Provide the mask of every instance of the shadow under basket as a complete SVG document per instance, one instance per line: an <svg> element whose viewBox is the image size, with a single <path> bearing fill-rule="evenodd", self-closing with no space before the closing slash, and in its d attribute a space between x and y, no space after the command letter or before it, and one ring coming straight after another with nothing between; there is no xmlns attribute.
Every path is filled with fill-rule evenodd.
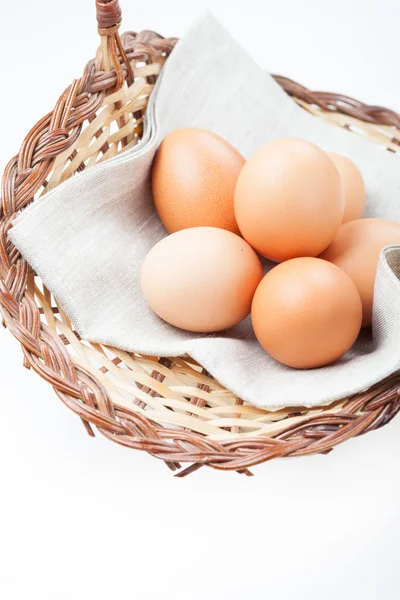
<svg viewBox="0 0 400 600"><path fill-rule="evenodd" d="M119 37L121 14L117 0L96 2L101 45L95 59L88 63L82 78L73 82L60 97L53 111L40 120L27 135L18 154L6 167L2 183L0 217L0 309L4 324L21 344L25 366L34 370L52 386L60 399L80 417L88 433L93 437L95 429L111 440L127 447L145 451L162 460L180 477L206 466L225 471L233 470L250 475L249 467L275 458L327 453L339 443L387 424L400 410L400 373L395 374L367 391L324 407L309 409L290 408L273 412L248 405L222 386L190 357L164 358L131 354L81 339L55 299L12 244L8 235L14 217L37 197L77 173L136 145L141 138L147 102L161 69L177 40L146 31L139 34L129 32ZM286 78L275 76L276 80L295 101L313 115L360 134L394 152L400 151L400 116L385 108L367 105L342 95L310 91ZM144 85L132 86L139 79Z"/></svg>

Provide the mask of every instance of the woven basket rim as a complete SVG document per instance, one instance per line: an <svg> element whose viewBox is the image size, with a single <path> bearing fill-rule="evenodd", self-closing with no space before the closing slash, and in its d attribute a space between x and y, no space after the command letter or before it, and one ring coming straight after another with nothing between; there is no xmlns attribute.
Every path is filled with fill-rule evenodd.
<svg viewBox="0 0 400 600"><path fill-rule="evenodd" d="M88 433L94 436L94 428L113 441L132 448L143 450L162 460L181 477L205 465L221 470L233 470L250 475L249 467L274 458L329 452L336 444L387 424L400 410L400 373L395 374L367 391L334 404L334 409L287 409L281 420L276 417L276 431L243 435L235 425L230 428L229 438L217 440L210 435L185 427L175 428L156 420L151 416L115 402L104 383L104 367L99 367L97 376L76 362L69 353L70 346L78 343L79 339L60 308L54 307L47 290L34 292L32 270L13 246L8 236L14 217L31 202L43 186L55 185L62 181L62 171L56 177L59 158L66 155L71 165L76 159L76 145L85 131L83 124L94 127L100 109L123 89L131 90L140 64L144 88L151 90L162 65L178 40L147 31L137 34L128 31L120 40L117 26L107 21L109 13L102 13L102 45L95 59L89 62L81 79L73 82L60 97L53 111L32 128L25 139L18 155L11 160L3 173L0 218L0 309L4 324L21 344L25 366L33 369L53 386L60 399L81 418ZM400 146L400 116L391 110L365 104L343 95L310 91L289 79L275 75L276 80L305 110L349 129L354 129L395 152ZM154 387L164 383L172 373L196 375L196 387L187 404L199 419L212 394L223 394L223 390L215 392L212 378L186 357L175 363L170 359L149 358L150 375L137 385L140 393L154 403L158 397ZM125 150L139 135L146 102L134 113L135 129L129 129L118 99L112 110L121 112L120 125L121 137L100 137L109 130L103 125L96 133L104 159L119 145ZM229 409L235 418L250 411L239 398ZM65 330L61 335L52 329L53 314L59 314ZM271 420L270 411L258 409L264 414ZM73 174L86 166L78 163ZM139 362L147 357L130 357ZM189 467L181 469L181 463L190 463ZM218 415L218 405L212 409Z"/></svg>

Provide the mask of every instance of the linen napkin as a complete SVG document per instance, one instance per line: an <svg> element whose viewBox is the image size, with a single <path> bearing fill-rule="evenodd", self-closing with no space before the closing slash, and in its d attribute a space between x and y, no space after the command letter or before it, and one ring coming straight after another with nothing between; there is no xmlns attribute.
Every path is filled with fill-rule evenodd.
<svg viewBox="0 0 400 600"><path fill-rule="evenodd" d="M149 104L144 140L132 150L84 171L37 200L17 218L10 233L11 239L60 302L82 338L133 352L163 356L190 355L204 366L215 378L245 401L271 409L287 406L317 406L359 392L400 368L400 247L392 247L382 253L376 281L372 335L364 330L352 350L334 364L320 369L297 371L278 364L263 351L254 336L249 318L230 330L210 336L183 332L161 321L147 306L140 291L139 276L141 265L149 249L166 234L154 208L149 181L151 164L158 145L166 134L179 127L196 126L210 129L225 138L247 157L268 141L285 136L306 138L327 150L345 154L359 166L365 180L368 198L366 216L385 217L400 222L400 158L356 135L312 117L287 96L270 75L265 73L210 14L204 14L178 43L162 72Z"/></svg>

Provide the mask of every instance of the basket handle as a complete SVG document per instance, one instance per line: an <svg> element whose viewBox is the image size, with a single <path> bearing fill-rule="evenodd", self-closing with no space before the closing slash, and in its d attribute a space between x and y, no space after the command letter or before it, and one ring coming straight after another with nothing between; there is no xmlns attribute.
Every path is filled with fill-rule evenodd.
<svg viewBox="0 0 400 600"><path fill-rule="evenodd" d="M119 30L122 18L122 13L118 0L95 0L96 6L96 13L99 33L101 37L102 65L102 69L107 72L115 70L117 73L117 82L115 88L111 92L120 88L126 80L130 86L134 80L134 74L130 63L125 52L119 33Z"/></svg>
<svg viewBox="0 0 400 600"><path fill-rule="evenodd" d="M103 30L112 29L119 26L121 22L122 16L122 12L118 0L96 0L96 13L99 31L100 35L102 35L101 31Z"/></svg>

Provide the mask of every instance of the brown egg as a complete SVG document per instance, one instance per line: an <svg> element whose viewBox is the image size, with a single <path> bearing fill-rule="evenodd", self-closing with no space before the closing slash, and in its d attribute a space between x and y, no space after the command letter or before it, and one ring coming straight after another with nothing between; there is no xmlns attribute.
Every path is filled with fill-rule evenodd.
<svg viewBox="0 0 400 600"><path fill-rule="evenodd" d="M348 222L341 227L337 236L332 243L320 257L335 264L346 272L353 280L360 294L363 306L363 327L369 327L372 322L372 314L374 287L378 263L381 250L388 245L400 243L400 224L390 220L369 218Z"/></svg>
<svg viewBox="0 0 400 600"><path fill-rule="evenodd" d="M345 206L343 219L343 223L355 220L361 218L365 209L366 197L365 185L360 171L352 161L343 155L332 152L328 153L338 170L342 181L345 197Z"/></svg>
<svg viewBox="0 0 400 600"><path fill-rule="evenodd" d="M361 301L354 283L342 270L317 258L297 258L283 263L274 268L265 276L257 289L252 306L252 320L255 333L261 345L276 360L288 366L300 369L320 367L334 362L349 350L355 341L360 330L362 315Z"/></svg>
<svg viewBox="0 0 400 600"><path fill-rule="evenodd" d="M247 161L239 176L235 192L235 211L236 219L243 237L262 255L275 261L281 261L296 257L307 256L317 256L328 246L335 236L343 219L344 203L344 194L339 174L335 166L326 153L312 143L299 139L284 138L276 140L262 147Z"/></svg>
<svg viewBox="0 0 400 600"><path fill-rule="evenodd" d="M156 208L162 222L169 233L192 227L209 226L221 228L239 234L234 212L234 192L237 179L245 161L238 151L218 135L206 130L192 127L175 130L166 137L161 144L156 155L152 171L152 189Z"/></svg>
<svg viewBox="0 0 400 600"><path fill-rule="evenodd" d="M204 227L181 230L165 238L153 247L144 261L141 273L141 285L143 294L148 304L157 315L170 324L185 330L196 332L215 332L231 327L246 317L250 312L253 295L262 277L262 269L260 261L253 249L240 237L223 229Z"/></svg>

